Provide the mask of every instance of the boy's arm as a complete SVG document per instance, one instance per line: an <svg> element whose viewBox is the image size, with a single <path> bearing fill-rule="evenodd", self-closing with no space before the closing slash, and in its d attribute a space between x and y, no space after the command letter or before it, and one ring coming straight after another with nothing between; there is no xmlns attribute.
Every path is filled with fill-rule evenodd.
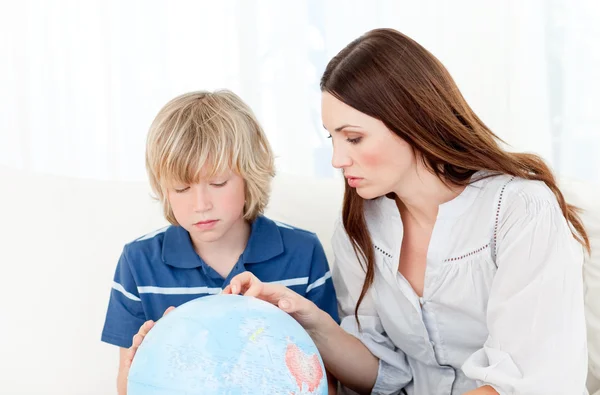
<svg viewBox="0 0 600 395"><path fill-rule="evenodd" d="M101 338L102 341L119 347L119 368L117 376L117 389L119 395L125 395L127 391L127 378L129 370L129 366L125 364L127 352L132 343L132 339L146 320L140 296L137 290L137 285L133 276L131 270L127 257L127 248L125 248L119 260L115 273L114 279L111 290L109 302Z"/></svg>
<svg viewBox="0 0 600 395"><path fill-rule="evenodd" d="M101 341L124 348L130 348L132 339L147 319L144 310L140 296L137 289L137 284L131 270L127 255L127 248L125 248L119 260L115 273L110 295L104 326L102 332Z"/></svg>
<svg viewBox="0 0 600 395"><path fill-rule="evenodd" d="M125 363L128 359L128 349L121 347L119 350L119 367L117 379L117 391L118 395L127 395L127 379L129 371L129 366Z"/></svg>

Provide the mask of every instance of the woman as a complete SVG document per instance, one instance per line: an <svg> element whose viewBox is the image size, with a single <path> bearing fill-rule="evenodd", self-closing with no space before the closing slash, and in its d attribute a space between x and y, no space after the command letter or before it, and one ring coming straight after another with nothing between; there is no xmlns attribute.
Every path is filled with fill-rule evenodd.
<svg viewBox="0 0 600 395"><path fill-rule="evenodd" d="M335 257L333 277L342 316L341 327L309 301L280 285L262 283L248 272L234 278L224 292L260 297L290 313L311 334L329 371L344 385L360 393L429 395L434 394L584 394L587 365L582 279L583 247L589 251L589 240L574 207L567 204L549 168L536 155L510 153L501 148L499 140L471 110L444 66L416 42L394 30L376 29L353 41L329 62L321 81L323 122L333 141L333 166L341 170L347 179L342 216L332 240Z"/></svg>

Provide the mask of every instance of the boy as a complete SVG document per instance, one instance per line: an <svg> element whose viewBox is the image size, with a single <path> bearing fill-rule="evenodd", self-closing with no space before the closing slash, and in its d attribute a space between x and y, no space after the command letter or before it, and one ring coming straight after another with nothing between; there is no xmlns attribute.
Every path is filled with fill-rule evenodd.
<svg viewBox="0 0 600 395"><path fill-rule="evenodd" d="M336 298L327 261L322 247L315 234L274 222L262 215L268 200L271 181L274 175L274 156L264 133L249 107L235 94L227 90L214 92L192 92L173 99L161 109L150 128L146 150L146 166L152 188L162 204L165 217L172 225L149 234L125 245L116 270L101 341L120 346L120 368L117 382L119 394L125 394L131 354L132 339L145 322L158 320L169 306L177 306L195 298L218 293L227 285L232 277L244 271L250 271L263 282L277 282L289 286L338 320Z"/></svg>

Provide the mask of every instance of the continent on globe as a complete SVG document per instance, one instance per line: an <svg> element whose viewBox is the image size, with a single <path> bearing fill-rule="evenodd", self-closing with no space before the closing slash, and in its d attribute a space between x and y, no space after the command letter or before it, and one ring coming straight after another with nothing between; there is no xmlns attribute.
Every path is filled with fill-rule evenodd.
<svg viewBox="0 0 600 395"><path fill-rule="evenodd" d="M318 356L315 354L308 356L294 344L290 343L287 348L286 355L286 364L289 370L294 377L300 390L303 388L303 383L307 384L309 393L314 392L321 382L324 375Z"/></svg>

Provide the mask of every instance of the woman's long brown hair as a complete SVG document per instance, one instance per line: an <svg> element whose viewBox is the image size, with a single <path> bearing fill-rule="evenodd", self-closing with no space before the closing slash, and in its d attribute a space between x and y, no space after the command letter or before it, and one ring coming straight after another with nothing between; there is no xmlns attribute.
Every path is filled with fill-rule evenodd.
<svg viewBox="0 0 600 395"><path fill-rule="evenodd" d="M399 32L391 29L377 29L368 32L352 42L338 53L328 64L321 80L321 90L327 92L358 111L380 120L392 131L411 145L428 169L446 183L466 186L477 171L486 170L493 174L506 174L526 179L543 181L554 193L564 216L571 226L574 237L590 252L590 244L587 234L574 206L567 204L550 169L539 156L526 153L511 153L501 148L499 139L477 116L467 103L449 73L437 58L416 42ZM342 214L344 226L359 260L365 266L366 276L354 314L358 321L358 308L374 280L374 249L364 216L363 199L346 184Z"/></svg>

